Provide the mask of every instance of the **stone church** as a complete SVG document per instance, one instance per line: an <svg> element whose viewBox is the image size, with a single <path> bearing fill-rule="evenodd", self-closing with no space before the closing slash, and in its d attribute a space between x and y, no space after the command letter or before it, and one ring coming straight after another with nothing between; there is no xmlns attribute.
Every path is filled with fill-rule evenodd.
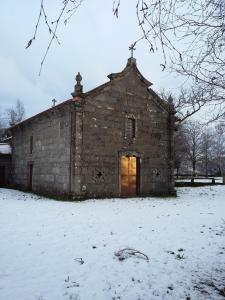
<svg viewBox="0 0 225 300"><path fill-rule="evenodd" d="M76 83L72 98L32 117L10 128L12 137L11 179L13 186L22 189L29 190L44 195L64 197L75 199L89 198L145 196L150 195L174 195L173 165L173 140L175 113L172 102L165 102L150 88L151 82L144 78L137 67L135 58L130 57L126 66L121 72L108 75L109 81L88 92L83 92L80 72L76 77Z"/></svg>

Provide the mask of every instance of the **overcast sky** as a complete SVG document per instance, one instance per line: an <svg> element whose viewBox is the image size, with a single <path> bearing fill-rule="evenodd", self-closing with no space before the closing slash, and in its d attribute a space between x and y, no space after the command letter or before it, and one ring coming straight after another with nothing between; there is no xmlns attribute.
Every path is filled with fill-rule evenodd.
<svg viewBox="0 0 225 300"><path fill-rule="evenodd" d="M25 49L28 40L32 37L39 10L40 0L22 0L18 1L8 0L1 3L0 17L1 21L0 32L1 41L0 54L0 105L3 111L6 107L13 106L18 98L24 103L27 117L37 113L51 106L53 97L59 102L71 98L70 94L73 90L75 82L74 76L79 70L83 78L84 92L92 89L108 80L107 75L114 72L120 72L125 66L130 53L128 49L130 44L140 36L141 32L138 27L135 12L135 0L126 0L122 1L118 20L112 13L113 0L84 0L82 5L67 26L62 25L58 33L61 45L54 43L49 53L40 78L38 75L40 64L47 46L50 36L42 20L38 33L37 38L29 49ZM161 71L162 57L160 53L153 53L149 51L149 45L145 42L141 42L136 48L135 55L139 69L146 78L153 83L152 88L156 91L165 88L174 92L179 88L181 81L170 74ZM62 0L45 0L47 6L46 9L51 20L55 19L60 10Z"/></svg>

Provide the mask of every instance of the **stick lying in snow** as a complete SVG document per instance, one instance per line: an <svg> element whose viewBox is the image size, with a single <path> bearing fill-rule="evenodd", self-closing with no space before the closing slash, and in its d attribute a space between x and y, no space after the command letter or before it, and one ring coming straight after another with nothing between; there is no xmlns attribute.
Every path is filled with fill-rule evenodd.
<svg viewBox="0 0 225 300"><path fill-rule="evenodd" d="M120 250L116 252L115 251L115 256L119 258L117 259L121 261L126 259L132 256L135 256L142 259L147 260L145 261L149 262L149 259L147 255L137 250L130 248L125 248Z"/></svg>
<svg viewBox="0 0 225 300"><path fill-rule="evenodd" d="M74 261L76 261L80 263L81 265L85 263L84 262L82 258L75 258Z"/></svg>

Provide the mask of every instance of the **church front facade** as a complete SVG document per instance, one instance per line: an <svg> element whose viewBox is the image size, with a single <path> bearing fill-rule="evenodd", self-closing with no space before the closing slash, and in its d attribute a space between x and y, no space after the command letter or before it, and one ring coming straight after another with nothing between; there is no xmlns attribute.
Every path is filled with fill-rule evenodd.
<svg viewBox="0 0 225 300"><path fill-rule="evenodd" d="M12 182L15 187L28 190L45 195L70 197L74 199L86 198L125 197L155 195L167 195L174 194L173 165L173 150L174 112L173 105L162 100L150 87L151 83L142 76L138 69L134 58L130 58L122 72L108 75L110 81L84 94L81 82L81 77L79 73L76 78L77 82L71 99L53 107L16 125L11 127L12 139Z"/></svg>

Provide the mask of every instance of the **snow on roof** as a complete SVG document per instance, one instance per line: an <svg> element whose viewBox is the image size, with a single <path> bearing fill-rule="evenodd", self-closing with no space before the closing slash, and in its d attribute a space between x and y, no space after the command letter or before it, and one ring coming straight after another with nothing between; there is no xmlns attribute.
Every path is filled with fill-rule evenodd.
<svg viewBox="0 0 225 300"><path fill-rule="evenodd" d="M4 142L8 141L12 139L12 136L7 136L9 137L3 137L1 140L2 143L6 143ZM0 144L1 144L1 143L0 142Z"/></svg>
<svg viewBox="0 0 225 300"><path fill-rule="evenodd" d="M9 144L5 143L0 143L0 154L11 154L11 146Z"/></svg>

